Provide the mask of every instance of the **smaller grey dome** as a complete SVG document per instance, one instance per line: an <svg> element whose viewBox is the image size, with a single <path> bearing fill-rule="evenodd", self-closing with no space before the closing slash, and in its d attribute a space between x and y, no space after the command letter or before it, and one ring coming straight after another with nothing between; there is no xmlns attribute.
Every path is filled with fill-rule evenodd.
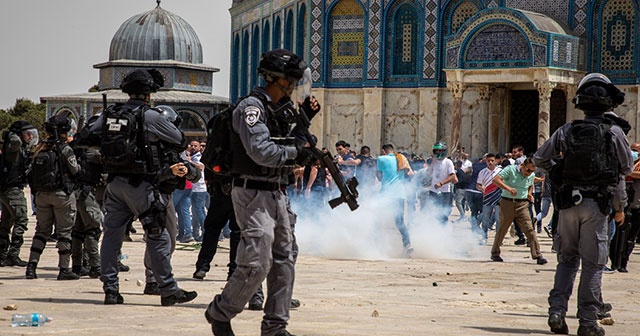
<svg viewBox="0 0 640 336"><path fill-rule="evenodd" d="M132 60L145 61L172 60L180 62L199 64L203 63L202 49L199 39L193 28L183 19L177 15L161 8L158 1L158 6L152 10L132 17L123 23L113 37L111 42L109 60Z"/></svg>

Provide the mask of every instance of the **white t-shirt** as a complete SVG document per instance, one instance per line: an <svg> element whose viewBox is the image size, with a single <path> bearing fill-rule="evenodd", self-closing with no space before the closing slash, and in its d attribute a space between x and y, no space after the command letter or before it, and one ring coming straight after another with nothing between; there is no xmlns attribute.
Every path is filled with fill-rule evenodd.
<svg viewBox="0 0 640 336"><path fill-rule="evenodd" d="M434 158L429 166L430 173L432 177L430 186L428 190L434 192L452 192L453 188L453 184L449 183L444 185L439 188L436 188L435 185L446 179L450 174L455 174L455 169L453 163L450 159L446 158L442 160L438 160Z"/></svg>
<svg viewBox="0 0 640 336"><path fill-rule="evenodd" d="M465 159L463 160L461 160L461 169L466 172L469 172L473 165L471 161L472 160Z"/></svg>
<svg viewBox="0 0 640 336"><path fill-rule="evenodd" d="M193 183L192 192L207 192L207 190L203 171L201 171L200 176L201 174L201 177L197 183ZM202 162L200 162L202 155L200 152L194 154L191 158L192 162L200 164Z"/></svg>

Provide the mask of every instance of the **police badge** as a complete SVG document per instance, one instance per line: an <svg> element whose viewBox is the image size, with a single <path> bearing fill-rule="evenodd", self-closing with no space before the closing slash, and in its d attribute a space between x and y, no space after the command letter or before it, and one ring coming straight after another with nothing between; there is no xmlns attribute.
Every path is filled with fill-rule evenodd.
<svg viewBox="0 0 640 336"><path fill-rule="evenodd" d="M254 106L249 106L244 110L245 122L251 127L252 127L258 122L260 114L260 110L258 107Z"/></svg>

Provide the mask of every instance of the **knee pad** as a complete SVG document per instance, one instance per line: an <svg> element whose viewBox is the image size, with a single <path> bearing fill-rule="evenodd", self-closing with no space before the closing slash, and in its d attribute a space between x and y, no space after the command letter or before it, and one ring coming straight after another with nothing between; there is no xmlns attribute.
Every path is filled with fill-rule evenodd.
<svg viewBox="0 0 640 336"><path fill-rule="evenodd" d="M84 240L86 235L86 232L81 231L73 230L71 234L72 239Z"/></svg>
<svg viewBox="0 0 640 336"><path fill-rule="evenodd" d="M102 232L100 228L96 228L88 230L85 233L87 237L90 237L96 240L99 240Z"/></svg>
<svg viewBox="0 0 640 336"><path fill-rule="evenodd" d="M24 240L23 236L15 235L12 238L10 245L12 247L18 247L18 248L22 246L24 242Z"/></svg>

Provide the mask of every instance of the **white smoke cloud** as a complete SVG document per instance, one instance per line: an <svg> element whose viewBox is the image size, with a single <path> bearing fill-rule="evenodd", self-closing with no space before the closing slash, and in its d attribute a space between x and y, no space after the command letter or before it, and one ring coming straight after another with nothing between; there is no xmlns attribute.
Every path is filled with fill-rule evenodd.
<svg viewBox="0 0 640 336"><path fill-rule="evenodd" d="M330 208L325 200L323 209L313 210L302 196L291 201L293 210L298 213L296 228L296 236L301 253L330 258L348 259L380 260L404 257L400 233L395 225L394 214L389 210L396 202L378 191L378 186L367 188L359 185L359 208L352 212L345 203L334 209ZM452 219L457 219L458 215L451 215L449 223L445 226L440 225L434 216L435 211L429 209L422 212L417 211L412 214L405 210L405 222L408 227L414 252L411 258L472 259L487 259L489 253L486 247L479 246L479 234L472 233L468 220L453 224ZM338 193L334 192L334 198Z"/></svg>

